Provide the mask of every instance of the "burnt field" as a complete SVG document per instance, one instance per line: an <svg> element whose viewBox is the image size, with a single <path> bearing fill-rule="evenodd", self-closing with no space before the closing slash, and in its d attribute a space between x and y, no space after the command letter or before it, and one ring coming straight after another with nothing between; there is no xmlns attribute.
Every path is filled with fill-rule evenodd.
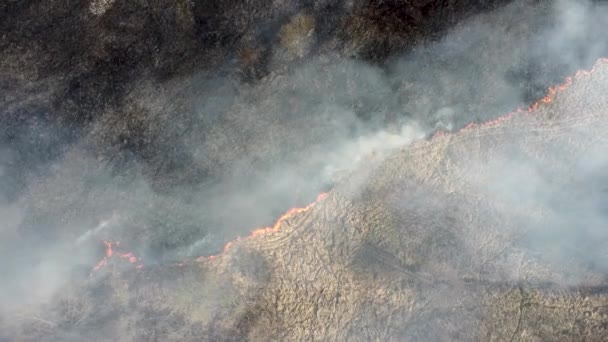
<svg viewBox="0 0 608 342"><path fill-rule="evenodd" d="M608 47L602 36L608 9L602 2L547 1L372 1L250 2L66 0L62 1L7 1L0 5L0 268L5 278L0 286L0 340L20 341L351 340L602 340L608 322L606 285L608 203L606 178L608 75Z"/></svg>

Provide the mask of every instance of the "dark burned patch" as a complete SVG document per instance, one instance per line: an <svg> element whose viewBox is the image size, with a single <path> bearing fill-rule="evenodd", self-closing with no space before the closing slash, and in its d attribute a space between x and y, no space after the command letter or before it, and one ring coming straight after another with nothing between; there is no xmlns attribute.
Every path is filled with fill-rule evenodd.
<svg viewBox="0 0 608 342"><path fill-rule="evenodd" d="M140 79L152 79L159 83L195 72L209 73L212 77L239 74L244 82L253 82L278 68L271 61L282 23L297 13L306 13L315 18L315 33L319 45L331 41L327 48L313 47L313 54L321 54L351 41L361 41L362 58L383 62L387 57L415 44L426 34L433 35L455 22L446 17L464 19L463 13L474 13L500 5L504 0L484 1L359 1L352 14L346 1L300 2L286 1L278 5L271 1L246 2L238 1L115 1L102 16L93 15L89 9L90 1L30 1L10 1L0 4L0 30L8 33L0 39L0 74L7 75L34 74L14 87L13 81L3 85L11 95L24 98L38 97L42 91L30 87L30 82L50 86L53 90L41 101L53 124L70 131L70 139L57 139L48 145L48 157L35 160L56 159L63 148L70 145L85 133L89 125L110 112L127 112L128 98ZM208 178L207 170L198 169L190 155L177 155L166 151L184 150L180 137L166 144L158 143L169 135L181 137L187 133L169 126L148 135L148 142L141 143L141 130L127 130L121 137L130 153L140 159L155 190L165 193L185 185L199 184ZM359 116L383 114L365 106L356 110ZM32 166L23 164L17 173L26 174ZM174 117L193 114L177 110L171 113ZM28 130L33 124L24 120L18 124ZM9 190L17 196L22 187L14 186ZM117 174L130 166L119 163ZM130 119L129 115L118 116L117 121ZM148 116L141 125L153 125ZM185 126L192 127L192 122L185 122ZM107 148L100 142L98 149Z"/></svg>
<svg viewBox="0 0 608 342"><path fill-rule="evenodd" d="M268 47L264 46L245 46L240 50L238 55L239 63L239 73L241 77L241 80L247 83L253 83L267 75L270 71L269 68L269 64L272 54L271 55L272 50Z"/></svg>
<svg viewBox="0 0 608 342"><path fill-rule="evenodd" d="M359 5L352 15L345 17L340 35L342 41L356 45L355 54L358 58L373 62L382 62L398 53L406 51L422 41L430 41L440 38L445 31L462 20L474 14L485 12L507 4L508 0L490 1L473 1L459 0L443 1L429 0L411 1L389 0L387 1L366 1Z"/></svg>

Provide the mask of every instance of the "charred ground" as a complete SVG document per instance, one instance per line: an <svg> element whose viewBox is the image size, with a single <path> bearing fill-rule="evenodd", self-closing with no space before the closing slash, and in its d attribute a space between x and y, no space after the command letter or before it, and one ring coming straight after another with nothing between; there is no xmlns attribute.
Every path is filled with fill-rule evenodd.
<svg viewBox="0 0 608 342"><path fill-rule="evenodd" d="M534 336L542 339L601 338L606 325L603 238L592 221L583 237L567 229L577 218L549 215L529 201L513 206L506 158L541 159L551 183L569 190L583 184L566 182L575 156L606 147L600 133L605 124L604 70L569 93L569 100L545 106L535 118L520 118L493 129L481 128L421 143L388 159L371 160L353 173L319 177L333 156L350 151L334 147L380 131L397 132L403 123L413 119L429 130L484 120L544 96L547 88L607 52L599 43L602 7L587 17L583 41L579 31L562 30L564 19L551 16L552 4L542 1L374 1L256 2L255 1L6 1L0 4L0 138L2 214L10 224L2 232L2 251L8 256L0 266L8 281L2 303L34 302L15 311L0 312L1 338L31 340L136 340L401 339L512 339ZM300 206L337 184L329 198L307 213L284 222L283 233L237 244L220 259L177 267L172 264L194 256L216 254L226 241L268 224L288 207ZM133 270L118 262L90 277L91 267L104 255L102 239L118 239L146 262L144 270ZM505 198L485 194L467 175L480 175L468 162L491 165L483 175ZM566 36L556 45L542 45L549 31ZM563 247L569 250L567 267L552 269L564 259L555 250ZM539 228L555 224L562 239L545 239L553 234ZM549 203L551 210L572 204L567 190L562 203ZM603 203L578 191L580 203ZM495 27L487 39L467 39ZM39 295L46 287L58 290L54 296ZM530 274L520 278L522 261ZM517 174L537 168L527 164ZM516 227L529 228L533 233L523 234ZM563 150L553 153L550 141ZM583 204L574 209L588 214Z"/></svg>

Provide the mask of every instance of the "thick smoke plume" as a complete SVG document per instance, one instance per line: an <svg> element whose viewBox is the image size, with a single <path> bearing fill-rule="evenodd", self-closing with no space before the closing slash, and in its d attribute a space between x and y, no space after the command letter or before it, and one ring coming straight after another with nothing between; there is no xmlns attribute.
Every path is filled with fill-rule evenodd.
<svg viewBox="0 0 608 342"><path fill-rule="evenodd" d="M545 95L547 88L579 69L590 68L597 58L608 55L608 47L604 37L608 5L586 1L527 1L521 0L465 19L436 39L415 44L407 51L392 55L381 62L346 57L333 48L337 40L326 40L323 22L289 8L280 22L251 28L264 41L277 26L278 37L269 50L244 49L239 56L220 62L215 73L203 68L160 81L145 73L131 75L116 107L109 107L85 125L82 135L72 136L70 116L52 122L36 105L35 99L61 81L61 74L28 85L27 98L5 100L7 113L36 112L38 116L26 119L25 129L2 133L9 136L0 146L0 228L3 282L0 286L2 308L21 309L53 299L57 290L74 279L85 279L104 252L103 240L119 242L144 261L144 266L175 263L184 259L218 253L225 243L258 227L269 226L286 209L311 203L317 194L348 178L351 173L390 155L397 148L432 135L436 130L457 130L472 122L484 121L529 104ZM481 191L489 191L517 205L540 205L552 217L559 235L540 226L522 240L522 246L555 261L590 263L603 270L608 266L604 245L607 201L604 190L605 148L582 157L571 189L554 188L549 178L524 157L503 155L514 168L497 170L494 178L478 185ZM92 1L86 11L93 17L111 16L125 5L112 1ZM264 60L265 72L243 68L239 73L263 75L254 81L240 79L230 70L251 60ZM61 101L61 109L89 105L74 100L82 89L75 84ZM58 136L68 143L42 157L36 152ZM108 89L95 95L113 101ZM103 50L89 52L96 56L110 52ZM13 69L13 73L28 74L29 70ZM342 6L347 13L359 7ZM0 321L10 319L0 310ZM559 159L559 145L554 150Z"/></svg>

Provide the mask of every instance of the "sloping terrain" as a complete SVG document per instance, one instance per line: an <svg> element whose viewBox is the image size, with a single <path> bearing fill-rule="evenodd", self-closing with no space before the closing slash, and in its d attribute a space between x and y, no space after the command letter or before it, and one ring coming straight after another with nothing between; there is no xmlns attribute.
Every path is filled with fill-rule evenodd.
<svg viewBox="0 0 608 342"><path fill-rule="evenodd" d="M544 96L548 85L608 54L604 33L608 7L600 1L472 0L428 1L322 1L6 0L0 7L0 341L17 341L436 340L601 340L605 334L608 251L606 113L607 61L555 88L529 109L496 118L501 113ZM272 226L263 229L290 206L303 206L324 190L315 203L289 211ZM408 146L413 141L443 128L457 133L441 132Z"/></svg>
<svg viewBox="0 0 608 342"><path fill-rule="evenodd" d="M279 229L234 242L220 255L174 265L136 269L113 260L86 283L63 291L64 296L44 311L46 316L33 316L21 328L22 339L43 340L68 340L72 339L157 341L210 340L478 340L604 340L608 323L608 283L597 252L605 251L606 235L592 218L600 220L606 216L605 207L593 206L605 202L601 179L606 166L608 116L608 63L600 61L591 73L579 73L567 88L562 86L530 111L523 110L484 124L471 126L453 134L442 134L396 151L385 160L371 161L368 168L355 172L307 210L282 221ZM587 254L582 257L572 254L563 259L552 258L551 247L536 242L539 234L551 235L561 251L576 246Z"/></svg>
<svg viewBox="0 0 608 342"><path fill-rule="evenodd" d="M384 83L380 98L362 96L381 83L380 70L369 67L362 77L352 77L358 61L383 60L439 33L472 14L498 7L503 1L492 1L482 5L474 1L427 2L313 1L145 1L66 1L11 1L0 3L0 170L0 203L27 207L19 232L34 250L38 239L57 242L77 238L117 211L128 212L119 239L143 242L141 247L161 256L174 253L188 241L209 238L203 249L216 249L234 236L231 228L265 224L288 206L309 202L328 182L316 172L325 161L317 157L327 146L361 133L362 127L378 128L380 124L368 125L360 116L378 112L374 120L384 124L389 101L384 101L390 86ZM292 76L289 71L320 56L330 60L301 70ZM261 209L255 202L265 195L269 204ZM335 61L348 56L354 58L341 64ZM337 100L317 101L328 94ZM340 89L347 80L356 85ZM289 176L280 168L289 165ZM230 214L237 209L242 215Z"/></svg>
<svg viewBox="0 0 608 342"><path fill-rule="evenodd" d="M500 6L503 1L480 2L467 0L406 2L342 1L260 1L253 3L238 1L188 1L140 0L126 1L102 0L20 1L8 0L0 4L0 74L0 103L5 113L1 118L0 143L11 145L16 151L10 169L16 181L1 183L2 194L12 200L28 182L18 174L21 168L36 169L61 157L65 148L87 134L93 121L100 120L97 136L103 154L135 158L153 173L146 176L158 190L166 191L174 185L195 184L217 175L196 162L188 150L175 154L172 150L185 148L183 138L191 129L204 135L208 125L218 113L212 104L202 109L197 106L197 98L231 97L234 88L212 84L221 90L199 88L203 80L228 79L226 83L253 82L312 56L327 53L379 60L438 34L469 15ZM174 94L162 93L172 85L164 82L193 76L190 92L196 99L188 99L188 84L181 86L180 102ZM157 108L141 105L158 95L170 96L175 103L161 102ZM430 15L422 16L421 11L428 11ZM117 168L124 170L119 159ZM203 120L197 116L205 111Z"/></svg>
<svg viewBox="0 0 608 342"><path fill-rule="evenodd" d="M546 88L574 68L585 68L608 48L600 43L606 7L556 9L552 2L521 0L506 4L501 1L321 2L296 4L291 1L246 3L193 1L32 1L8 1L3 5L0 69L3 91L0 100L0 169L0 200L24 212L17 228L21 243L9 243L10 255L24 251L34 264L49 257L41 246L84 241L77 250L100 249L100 240L121 240L149 260L174 261L187 256L216 253L224 244L254 227L268 224L289 207L303 205L341 179L369 148L359 149L359 140L383 131L399 135L403 126L414 122L423 127L414 137L440 127L457 128L471 121L486 120L543 95ZM573 18L560 18L561 13L584 13ZM579 48L572 53L569 43Z"/></svg>

